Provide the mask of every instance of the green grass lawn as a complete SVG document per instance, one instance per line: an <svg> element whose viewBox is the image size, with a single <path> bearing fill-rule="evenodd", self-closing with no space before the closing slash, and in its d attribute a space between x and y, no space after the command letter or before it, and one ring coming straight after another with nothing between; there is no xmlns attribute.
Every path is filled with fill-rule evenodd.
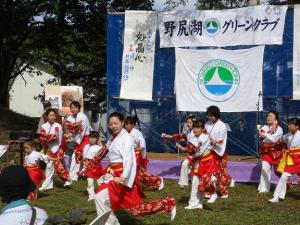
<svg viewBox="0 0 300 225"><path fill-rule="evenodd" d="M235 188L231 189L229 199L218 199L216 203L211 205L205 204L204 210L184 210L184 207L187 203L189 196L190 188L183 189L179 188L175 181L165 181L165 190L158 192L146 191L147 201L163 198L169 195L174 196L177 200L177 216L175 220L172 224L177 225L272 225L293 225L300 224L300 186L294 186L288 190L287 198L284 201L277 204L270 204L267 200L272 197L272 193L264 194L258 194L256 190L256 185L237 184ZM40 194L40 198L33 204L45 209L50 216L57 215L65 215L69 210L79 208L85 208L88 212L88 223L94 218L96 214L93 202L87 202L87 195L85 191L86 187L86 182L81 180L69 189L61 188L62 184L57 181L56 189L44 192ZM122 211L117 213L120 223L126 225L140 225L153 224L160 225L171 224L169 218L169 214L162 214L152 215L140 218L134 218L128 215L126 211Z"/></svg>

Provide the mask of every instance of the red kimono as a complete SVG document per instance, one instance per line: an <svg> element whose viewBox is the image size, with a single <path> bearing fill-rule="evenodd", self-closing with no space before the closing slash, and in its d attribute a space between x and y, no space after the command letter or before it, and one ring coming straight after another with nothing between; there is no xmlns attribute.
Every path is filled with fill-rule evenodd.
<svg viewBox="0 0 300 225"><path fill-rule="evenodd" d="M31 201L36 199L38 191L37 191L39 186L43 181L45 179L45 175L43 171L40 167L39 165L39 161L43 161L45 160L42 154L36 151L32 151L31 153L25 156L25 158L24 165L28 172L30 178L36 186L36 190L30 193L27 199Z"/></svg>
<svg viewBox="0 0 300 225"><path fill-rule="evenodd" d="M83 176L89 178L91 178L97 180L104 174L103 168L101 162L101 161L106 155L108 151L106 147L101 147L98 145L92 145L92 146L89 144L84 147L83 154L83 166L84 164L83 170L81 170L78 174L79 176Z"/></svg>
<svg viewBox="0 0 300 225"><path fill-rule="evenodd" d="M47 152L48 156L52 158L53 162L54 169L59 177L64 181L70 180L69 179L69 174L67 170L65 169L64 164L64 152L62 148L61 149L62 139L62 129L61 125L55 122L56 123L51 124L48 122L44 124L41 126L40 140L47 149Z"/></svg>
<svg viewBox="0 0 300 225"><path fill-rule="evenodd" d="M126 209L135 216L152 214L159 212L170 212L175 206L175 198L169 198L162 200L145 203L141 203L141 198L138 192L136 175L136 165L135 158L132 151L133 151L132 140L128 132L122 129L119 134L113 137L109 140L107 145L109 150L108 157L111 163L106 169L106 173L113 178L123 176L127 178L121 183L117 183L113 180L101 184L96 192L98 193L107 189L108 191L110 206L112 210ZM97 214L99 214L102 209L106 207L106 203L102 202L100 193L98 198L96 193L95 198L96 206L101 205L97 209Z"/></svg>

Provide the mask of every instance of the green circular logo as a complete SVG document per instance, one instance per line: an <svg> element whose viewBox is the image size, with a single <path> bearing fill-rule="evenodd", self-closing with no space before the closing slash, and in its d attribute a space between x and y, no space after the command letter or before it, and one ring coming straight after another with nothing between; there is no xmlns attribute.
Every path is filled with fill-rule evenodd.
<svg viewBox="0 0 300 225"><path fill-rule="evenodd" d="M227 100L234 96L239 87L240 79L240 75L238 69L231 63L227 61L219 59L215 59L217 60L212 60L206 63L200 70L198 76L198 86L200 91L203 96L210 100L217 102L222 102Z"/></svg>
<svg viewBox="0 0 300 225"><path fill-rule="evenodd" d="M218 20L214 18L209 18L211 19L207 19L204 23L204 29L205 33L209 36L213 36L217 35L220 31L221 25L219 21L220 20Z"/></svg>

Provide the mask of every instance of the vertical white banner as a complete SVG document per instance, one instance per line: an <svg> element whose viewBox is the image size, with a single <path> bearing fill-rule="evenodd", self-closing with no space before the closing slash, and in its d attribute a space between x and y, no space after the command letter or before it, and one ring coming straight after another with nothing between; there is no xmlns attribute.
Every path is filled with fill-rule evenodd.
<svg viewBox="0 0 300 225"><path fill-rule="evenodd" d="M141 100L152 100L153 75L154 65L155 43L157 20L157 13L149 11L125 11L125 18L124 41L124 46L122 64L122 78L121 83L120 98L124 99Z"/></svg>
<svg viewBox="0 0 300 225"><path fill-rule="evenodd" d="M293 49L293 99L300 100L300 5L295 5L294 10L294 30Z"/></svg>

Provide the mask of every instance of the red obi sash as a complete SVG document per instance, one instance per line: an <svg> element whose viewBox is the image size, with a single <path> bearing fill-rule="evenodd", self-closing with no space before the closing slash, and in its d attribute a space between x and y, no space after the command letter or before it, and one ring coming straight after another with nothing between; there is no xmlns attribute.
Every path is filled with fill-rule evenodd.
<svg viewBox="0 0 300 225"><path fill-rule="evenodd" d="M45 175L43 171L40 167L39 165L33 164L29 164L24 167L27 169L27 170L31 179L33 182L37 187L41 184L44 179L45 181Z"/></svg>
<svg viewBox="0 0 300 225"><path fill-rule="evenodd" d="M113 180L107 183L103 183L101 184L96 192L97 193L104 189L108 188L110 202L111 204L112 210L117 210L133 208L135 206L141 203L141 197L138 191L138 188L136 184L137 178L132 188L127 187L122 184L118 184L115 182ZM106 173L110 173L111 174L115 177L119 177L122 175L123 169L123 163L111 163L105 170Z"/></svg>
<svg viewBox="0 0 300 225"><path fill-rule="evenodd" d="M198 163L198 168L196 168L194 167L192 171L193 171L193 174L200 176L204 175L205 174L209 174L217 172L218 169L216 161L214 156L210 150L209 152L205 153L205 154L198 158L196 158L200 161L195 163Z"/></svg>

